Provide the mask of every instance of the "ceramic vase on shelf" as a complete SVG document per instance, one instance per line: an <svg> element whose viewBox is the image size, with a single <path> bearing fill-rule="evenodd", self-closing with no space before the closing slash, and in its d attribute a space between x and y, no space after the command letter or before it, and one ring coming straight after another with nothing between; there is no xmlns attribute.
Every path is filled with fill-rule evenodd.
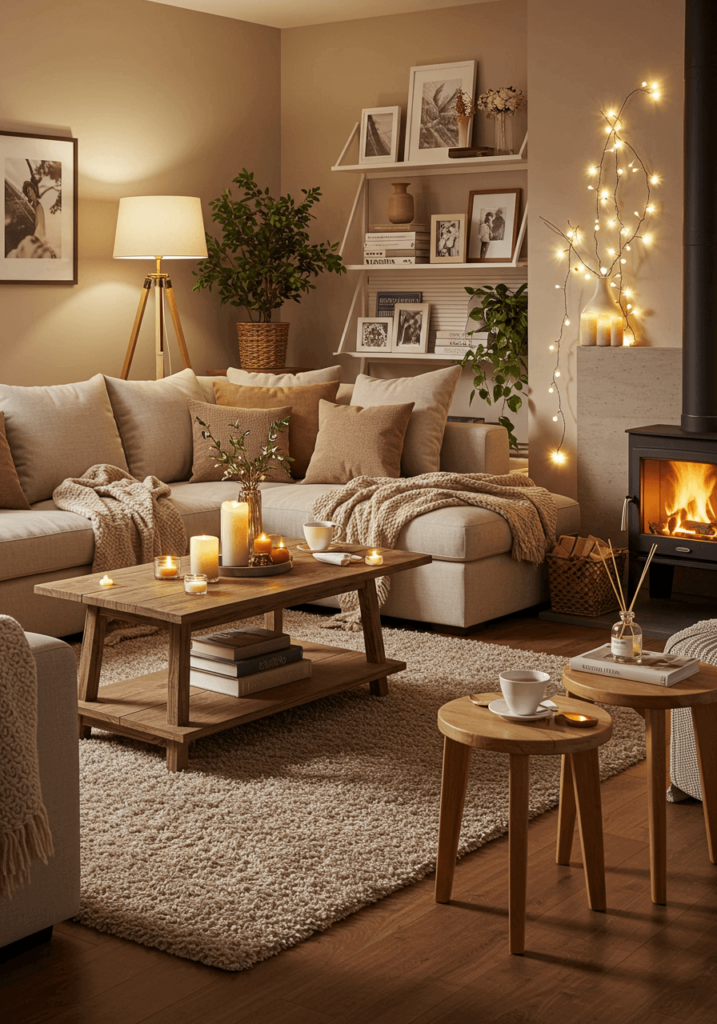
<svg viewBox="0 0 717 1024"><path fill-rule="evenodd" d="M389 196L388 203L388 219L391 224L407 224L412 222L414 217L414 197L406 191L410 183L406 182L394 182L392 185L394 192Z"/></svg>
<svg viewBox="0 0 717 1024"><path fill-rule="evenodd" d="M593 295L581 312L579 341L582 346L605 346L622 347L624 338L624 319L622 311L615 297L616 289L605 275L597 279Z"/></svg>
<svg viewBox="0 0 717 1024"><path fill-rule="evenodd" d="M500 112L495 114L494 118L495 124L495 141L494 143L496 155L506 155L513 154L513 115L506 112Z"/></svg>
<svg viewBox="0 0 717 1024"><path fill-rule="evenodd" d="M458 148L466 148L470 146L471 138L472 116L465 115L456 115L456 120L458 128Z"/></svg>

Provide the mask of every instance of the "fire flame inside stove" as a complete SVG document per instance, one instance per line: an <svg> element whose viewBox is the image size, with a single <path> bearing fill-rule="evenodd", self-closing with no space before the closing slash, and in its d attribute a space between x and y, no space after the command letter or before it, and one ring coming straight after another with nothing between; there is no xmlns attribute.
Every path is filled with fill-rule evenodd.
<svg viewBox="0 0 717 1024"><path fill-rule="evenodd" d="M684 461L666 461L661 464L660 487L663 509L659 523L650 523L651 532L669 536L682 537L704 540L717 540L717 465Z"/></svg>

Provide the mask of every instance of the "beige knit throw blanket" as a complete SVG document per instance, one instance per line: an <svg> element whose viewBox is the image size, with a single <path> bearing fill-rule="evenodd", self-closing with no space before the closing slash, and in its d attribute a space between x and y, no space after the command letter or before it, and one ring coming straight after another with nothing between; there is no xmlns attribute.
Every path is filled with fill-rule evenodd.
<svg viewBox="0 0 717 1024"><path fill-rule="evenodd" d="M142 483L118 467L100 463L89 468L81 478L67 478L53 491L53 500L60 509L71 511L91 520L96 543L92 571L98 572L151 562L154 557L165 554L185 555L187 548L186 532L180 515L170 500L171 488L153 476L148 476Z"/></svg>
<svg viewBox="0 0 717 1024"><path fill-rule="evenodd" d="M16 619L0 614L0 895L11 897L15 890L29 881L31 861L39 859L46 863L54 851L49 824L41 793L37 749L37 678L35 661L23 630Z"/></svg>
<svg viewBox="0 0 717 1024"><path fill-rule="evenodd" d="M497 513L508 521L513 537L512 558L539 564L554 544L557 519L557 507L551 494L520 473L497 476L486 474L461 474L438 472L410 478L387 478L357 477L339 489L322 495L312 505L312 516L318 520L331 520L343 528L342 538L351 543L380 548L393 548L403 527L416 517L447 506L474 505ZM360 629L361 623L357 592L339 596L341 612L325 623L325 628ZM390 579L382 576L377 582L379 605L383 605L388 595Z"/></svg>

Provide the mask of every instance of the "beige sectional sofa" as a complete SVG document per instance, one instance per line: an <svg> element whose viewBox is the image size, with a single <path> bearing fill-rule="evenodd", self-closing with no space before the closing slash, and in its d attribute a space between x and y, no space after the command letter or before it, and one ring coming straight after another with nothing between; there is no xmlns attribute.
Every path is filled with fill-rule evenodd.
<svg viewBox="0 0 717 1024"><path fill-rule="evenodd" d="M0 508L0 612L14 616L25 629L60 637L83 629L83 607L34 595L35 584L85 574L92 568L94 537L89 520L56 507L51 492L65 476L80 476L91 465L104 461L127 469L140 479L150 473L172 485L172 500L182 516L188 536L201 533L219 535L220 502L237 497L237 483L218 481L190 483L192 456L191 424L187 411L187 399L214 402L212 379L184 371L162 381L120 381L98 375L85 383L46 388L20 388L0 384L0 410L4 413L7 436L20 483L31 504L29 510ZM395 577L384 614L464 629L538 603L546 597L545 569L511 559L512 536L505 519L494 513L474 507L449 507L421 516L402 529L398 547L432 555L432 564ZM447 423L440 458L442 471L503 474L509 471L508 436L502 427L481 424ZM301 536L315 498L330 486L288 481L262 484L264 529L290 537ZM559 534L579 529L579 510L575 500L557 495ZM337 401L349 402L351 386L342 385Z"/></svg>

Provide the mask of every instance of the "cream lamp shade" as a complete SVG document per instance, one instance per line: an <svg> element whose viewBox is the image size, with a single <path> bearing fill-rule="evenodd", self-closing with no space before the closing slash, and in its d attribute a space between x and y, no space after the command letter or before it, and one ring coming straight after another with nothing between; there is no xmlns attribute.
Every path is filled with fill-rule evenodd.
<svg viewBox="0 0 717 1024"><path fill-rule="evenodd" d="M128 259L198 259L208 257L200 198L195 197L177 196L136 196L120 198L113 257Z"/></svg>

